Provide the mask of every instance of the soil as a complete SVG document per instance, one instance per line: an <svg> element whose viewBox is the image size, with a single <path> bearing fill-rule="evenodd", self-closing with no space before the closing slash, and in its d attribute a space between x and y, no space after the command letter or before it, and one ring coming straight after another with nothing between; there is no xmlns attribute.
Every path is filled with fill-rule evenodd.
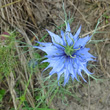
<svg viewBox="0 0 110 110"><path fill-rule="evenodd" d="M84 87L80 89L81 93L77 93L77 95L80 99L80 103L76 101L73 99L74 100L69 100L69 104L68 105L62 104L61 100L57 100L55 105L58 110L109 110L110 108L110 91L109 93L110 89L110 79L104 79L102 83L102 81L97 82L95 81L91 81L90 87L88 84L88 87Z"/></svg>

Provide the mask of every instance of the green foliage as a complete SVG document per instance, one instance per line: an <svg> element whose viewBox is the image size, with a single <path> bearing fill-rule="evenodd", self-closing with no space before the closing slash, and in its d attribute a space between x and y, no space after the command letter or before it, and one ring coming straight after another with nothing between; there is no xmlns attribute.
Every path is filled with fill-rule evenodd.
<svg viewBox="0 0 110 110"><path fill-rule="evenodd" d="M1 102L6 92L6 90L2 89L0 91L0 102Z"/></svg>
<svg viewBox="0 0 110 110"><path fill-rule="evenodd" d="M34 53L34 57L37 59L40 59L41 57L42 56L38 53Z"/></svg>
<svg viewBox="0 0 110 110"><path fill-rule="evenodd" d="M46 68L49 64L50 63L46 62L42 64L39 64L39 68L42 69Z"/></svg>
<svg viewBox="0 0 110 110"><path fill-rule="evenodd" d="M14 68L16 64L14 56L14 52L16 51L14 48L15 44L14 46L14 42L16 35L16 34L14 31L13 33L9 33L11 34L4 40L0 42L1 43L0 50L0 63L1 61L0 66L0 74L1 72L0 77L0 81L2 81L3 77L7 75L12 71L13 71L13 67Z"/></svg>
<svg viewBox="0 0 110 110"><path fill-rule="evenodd" d="M27 99L25 99L25 95L21 95L23 96L19 96L21 97L19 98L21 102L23 102Z"/></svg>
<svg viewBox="0 0 110 110"><path fill-rule="evenodd" d="M41 62L43 58L42 57L39 53L35 52L34 55L34 57L38 63L38 65L37 65L39 69L43 69L47 67L49 63L48 62L42 63ZM44 53L44 55L45 55L45 54Z"/></svg>
<svg viewBox="0 0 110 110"><path fill-rule="evenodd" d="M109 23L110 15L105 14L102 16L106 18L105 19L106 24L108 24Z"/></svg>

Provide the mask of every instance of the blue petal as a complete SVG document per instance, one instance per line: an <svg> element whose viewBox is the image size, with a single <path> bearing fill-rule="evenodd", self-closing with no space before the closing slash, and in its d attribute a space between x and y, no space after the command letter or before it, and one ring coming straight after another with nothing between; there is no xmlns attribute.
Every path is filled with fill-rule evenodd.
<svg viewBox="0 0 110 110"><path fill-rule="evenodd" d="M80 47L82 47L80 46L85 47L86 43L90 40L91 36L90 38L89 35L88 36L83 38L79 38L77 42L75 43L74 47L75 49Z"/></svg>
<svg viewBox="0 0 110 110"><path fill-rule="evenodd" d="M83 64L78 60L80 59L76 58L76 62L78 66L78 70L77 68L78 72L77 70L78 75L80 75L85 82L87 82L82 75L81 70L82 72L82 66Z"/></svg>
<svg viewBox="0 0 110 110"><path fill-rule="evenodd" d="M54 66L54 63L58 60L59 60L63 57L65 60L65 56L60 57L62 56L58 57L50 57L47 59L42 61L42 62L46 62L53 63Z"/></svg>
<svg viewBox="0 0 110 110"><path fill-rule="evenodd" d="M51 37L53 44L57 45L55 44L59 45L56 43L63 44L63 42L61 38L57 35L52 32L47 30L49 34Z"/></svg>
<svg viewBox="0 0 110 110"><path fill-rule="evenodd" d="M87 82L82 75L81 70L79 67L78 72L78 73L82 78L85 82Z"/></svg>
<svg viewBox="0 0 110 110"><path fill-rule="evenodd" d="M95 61L95 60L91 58L97 58L95 57L88 52L90 49L88 48L81 48L80 50L76 51L75 55L81 60L79 61L83 60L87 61L85 62L92 60L90 61Z"/></svg>
<svg viewBox="0 0 110 110"><path fill-rule="evenodd" d="M52 74L57 73L61 71L64 67L64 60L65 60L63 56L62 58L61 58L54 63L54 64L53 66L53 62L49 64L54 68L50 71L49 75L54 75Z"/></svg>
<svg viewBox="0 0 110 110"><path fill-rule="evenodd" d="M34 46L32 47L40 49L48 54L48 56L57 56L65 54L64 53L64 51L63 50L58 48L55 46L50 46L42 47L38 46ZM50 43L49 45L51 45Z"/></svg>
<svg viewBox="0 0 110 110"><path fill-rule="evenodd" d="M65 33L63 31L61 31L61 35L63 40L63 44L65 46L66 45L66 41L67 41L68 45L72 45L73 44L73 40L74 40L75 43L78 39L81 30L81 25L74 36L73 36L70 31L71 31L69 23L67 24L66 32ZM74 39L72 40L72 39Z"/></svg>
<svg viewBox="0 0 110 110"><path fill-rule="evenodd" d="M50 63L48 67L48 68L51 67L53 68L49 74L51 75L58 72L62 70L64 66L65 58L64 56L60 57L55 57L44 60L43 62L49 62Z"/></svg>
<svg viewBox="0 0 110 110"><path fill-rule="evenodd" d="M64 37L65 33L61 30L61 34L63 42L63 45L66 46L65 38Z"/></svg>
<svg viewBox="0 0 110 110"><path fill-rule="evenodd" d="M71 37L74 37L72 36L70 27L69 23L67 23L66 32L64 33L65 32L61 32L61 33L63 37L62 36L63 40L65 46L67 41L68 45L71 45L73 43L72 38L73 40L75 39Z"/></svg>
<svg viewBox="0 0 110 110"><path fill-rule="evenodd" d="M66 32L70 32L71 31L69 23L67 23Z"/></svg>
<svg viewBox="0 0 110 110"><path fill-rule="evenodd" d="M68 45L71 45L72 43L72 41L73 37L72 39L70 35L72 34L70 32L66 31L65 34L62 30L61 32L62 39L63 41L63 45L66 46L68 42Z"/></svg>
<svg viewBox="0 0 110 110"><path fill-rule="evenodd" d="M77 51L75 52L79 54L86 53L91 49L89 48L82 48Z"/></svg>
<svg viewBox="0 0 110 110"><path fill-rule="evenodd" d="M86 74L91 74L89 75L94 74L89 71L88 70L84 65L83 68Z"/></svg>
<svg viewBox="0 0 110 110"><path fill-rule="evenodd" d="M61 30L61 35L62 39L64 36L64 32L65 31Z"/></svg>
<svg viewBox="0 0 110 110"><path fill-rule="evenodd" d="M89 72L87 68L86 69L86 64L83 64L83 63L78 60L80 59L77 59L77 62L79 66L79 70L83 70L86 74L94 74L90 72Z"/></svg>
<svg viewBox="0 0 110 110"><path fill-rule="evenodd" d="M91 73L87 68L87 63L85 64L81 64L81 67L83 71L87 74L91 74L90 75L94 73Z"/></svg>
<svg viewBox="0 0 110 110"><path fill-rule="evenodd" d="M76 42L78 40L80 32L81 32L81 25L79 28L73 37L74 37L74 41Z"/></svg>
<svg viewBox="0 0 110 110"><path fill-rule="evenodd" d="M73 64L75 63L75 60L74 59L70 59L70 61L69 61L67 69L68 69L71 75L73 81L74 79L74 78L78 81L79 81L77 77L77 65ZM75 66L75 67L74 68L74 66Z"/></svg>
<svg viewBox="0 0 110 110"><path fill-rule="evenodd" d="M57 73L57 79L59 82L59 80L61 76L64 72L65 69L64 68L58 72Z"/></svg>
<svg viewBox="0 0 110 110"><path fill-rule="evenodd" d="M71 33L70 32L66 32L65 35L66 40L69 46L71 46L71 44L72 44L74 39L72 38L71 37ZM72 41L72 39L73 39L73 40Z"/></svg>
<svg viewBox="0 0 110 110"><path fill-rule="evenodd" d="M68 81L69 81L70 75L68 70L66 69L64 72L64 82L63 86L65 86Z"/></svg>
<svg viewBox="0 0 110 110"><path fill-rule="evenodd" d="M78 40L81 29L81 25L74 36L70 33L70 31L66 31L65 36L68 43L68 45L73 45L73 43L75 43ZM68 25L68 30L70 30ZM64 39L65 42L65 39ZM73 42L73 41L75 41ZM73 40L72 40L73 39Z"/></svg>

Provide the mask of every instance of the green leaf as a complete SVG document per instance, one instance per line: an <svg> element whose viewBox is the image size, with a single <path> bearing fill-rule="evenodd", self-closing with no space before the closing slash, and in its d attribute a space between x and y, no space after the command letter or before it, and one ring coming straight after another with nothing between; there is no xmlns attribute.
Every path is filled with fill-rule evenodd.
<svg viewBox="0 0 110 110"><path fill-rule="evenodd" d="M24 95L23 94L20 98L21 101L24 102L26 100Z"/></svg>
<svg viewBox="0 0 110 110"><path fill-rule="evenodd" d="M41 58L41 55L37 53L34 54L35 58Z"/></svg>
<svg viewBox="0 0 110 110"><path fill-rule="evenodd" d="M2 89L0 91L0 102L1 102L6 92L6 90Z"/></svg>
<svg viewBox="0 0 110 110"><path fill-rule="evenodd" d="M38 101L40 98L41 100L41 94L39 92L38 95L34 98Z"/></svg>
<svg viewBox="0 0 110 110"><path fill-rule="evenodd" d="M47 68L46 67L50 64L47 62L40 64L39 67L41 69Z"/></svg>

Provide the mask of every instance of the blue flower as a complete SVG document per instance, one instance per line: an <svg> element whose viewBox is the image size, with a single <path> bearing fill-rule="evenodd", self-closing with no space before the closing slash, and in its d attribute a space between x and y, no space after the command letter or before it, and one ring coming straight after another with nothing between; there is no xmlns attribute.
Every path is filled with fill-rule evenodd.
<svg viewBox="0 0 110 110"><path fill-rule="evenodd" d="M81 25L79 28L75 34L76 35L72 35L70 28L69 22L66 27L66 31L64 33L61 29L61 38L60 36L53 33L47 30L52 40L52 44L51 42L47 43L41 42L36 42L40 44L40 46L34 46L34 48L38 48L47 53L48 54L44 57L48 58L42 62L49 62L49 63L48 67L44 69L44 71L51 67L52 67L52 69L49 74L50 75L57 74L57 78L58 82L62 74L64 77L64 84L62 85L66 86L65 85L69 80L71 76L72 80L76 79L78 81L80 80L77 77L78 75L82 77L82 78L86 83L86 81L82 75L82 70L84 74L85 72L86 74L91 76L92 73L88 71L87 66L87 62L90 61L94 61L94 59L95 57L88 52L90 49L85 47L86 43L90 40L91 36L89 36L89 35L83 38L79 38L79 36L81 29Z"/></svg>

